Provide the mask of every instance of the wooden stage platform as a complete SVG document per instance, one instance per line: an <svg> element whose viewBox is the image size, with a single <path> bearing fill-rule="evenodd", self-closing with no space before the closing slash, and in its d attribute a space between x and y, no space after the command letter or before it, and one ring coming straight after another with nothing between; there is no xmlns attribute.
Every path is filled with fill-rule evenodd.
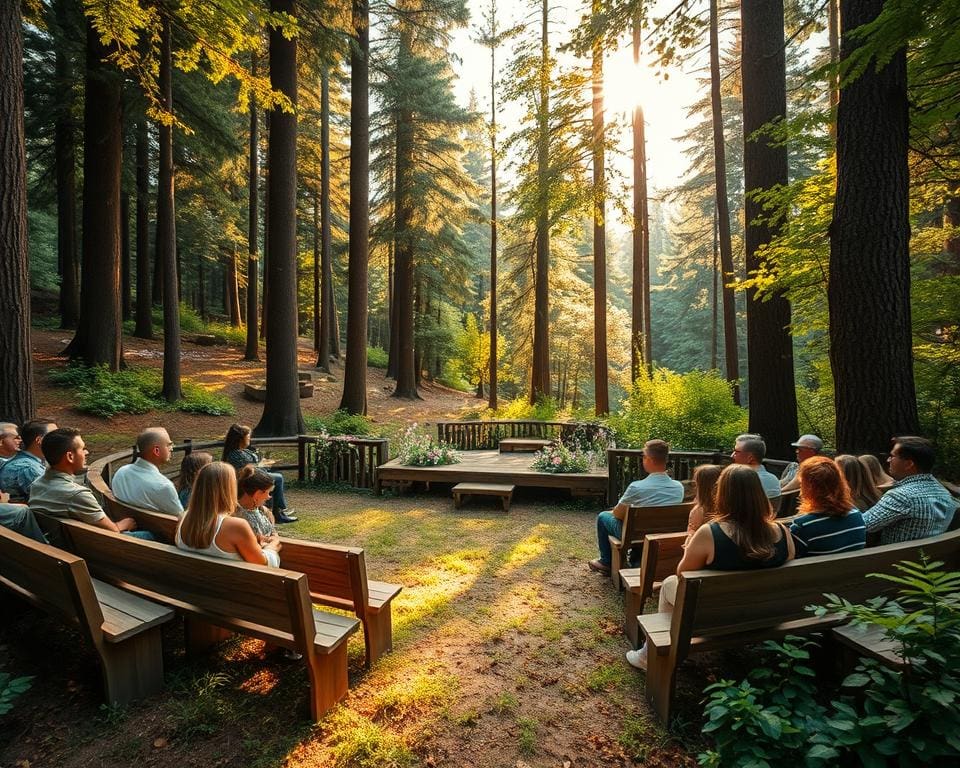
<svg viewBox="0 0 960 768"><path fill-rule="evenodd" d="M400 464L397 458L377 467L373 493L380 495L384 486L403 486L414 482L455 484L463 482L510 484L520 487L567 488L573 496L595 496L602 499L606 496L608 479L607 467L600 467L584 473L550 473L536 471L530 468L533 458L533 453L500 453L496 450L458 451L462 463L438 466L409 466Z"/></svg>

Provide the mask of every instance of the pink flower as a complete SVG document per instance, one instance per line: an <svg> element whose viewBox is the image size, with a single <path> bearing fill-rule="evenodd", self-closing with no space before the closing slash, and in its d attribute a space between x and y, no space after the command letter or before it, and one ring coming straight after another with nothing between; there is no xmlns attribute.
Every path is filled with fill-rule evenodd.
<svg viewBox="0 0 960 768"><path fill-rule="evenodd" d="M562 463L562 460L560 456L554 456L552 461L554 465L558 465Z"/></svg>

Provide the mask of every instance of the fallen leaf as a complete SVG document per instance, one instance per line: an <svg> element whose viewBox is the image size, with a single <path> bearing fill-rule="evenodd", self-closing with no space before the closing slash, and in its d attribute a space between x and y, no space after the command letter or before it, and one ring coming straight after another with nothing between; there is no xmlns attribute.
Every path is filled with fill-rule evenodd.
<svg viewBox="0 0 960 768"><path fill-rule="evenodd" d="M31 762L25 758L21 760L17 760L15 764L17 768L31 768Z"/></svg>
<svg viewBox="0 0 960 768"><path fill-rule="evenodd" d="M153 747L159 749L163 749L168 747L169 743L167 739L163 737L158 737L160 738L155 739L153 743Z"/></svg>

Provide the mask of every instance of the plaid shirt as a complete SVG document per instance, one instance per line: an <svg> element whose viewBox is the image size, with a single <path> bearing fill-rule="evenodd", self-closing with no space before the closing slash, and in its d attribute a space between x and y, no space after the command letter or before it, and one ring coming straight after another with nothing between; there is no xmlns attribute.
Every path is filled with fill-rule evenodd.
<svg viewBox="0 0 960 768"><path fill-rule="evenodd" d="M881 498L878 503L864 513L863 518L868 532L882 530L880 543L885 544L901 542L924 538L945 533L952 519L957 505L945 488L930 474L915 474L897 481Z"/></svg>
<svg viewBox="0 0 960 768"><path fill-rule="evenodd" d="M20 450L16 455L3 464L0 470L0 489L10 494L10 501L23 503L29 499L30 487L34 481L44 474L46 464L42 459L24 450Z"/></svg>

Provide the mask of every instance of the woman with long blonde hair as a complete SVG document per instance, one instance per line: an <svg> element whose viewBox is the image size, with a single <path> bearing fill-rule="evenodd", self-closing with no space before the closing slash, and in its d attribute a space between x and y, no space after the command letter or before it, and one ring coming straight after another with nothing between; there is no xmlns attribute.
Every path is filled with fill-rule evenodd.
<svg viewBox="0 0 960 768"><path fill-rule="evenodd" d="M712 521L715 516L715 486L724 467L713 464L704 464L696 467L693 472L694 496L695 503L689 514L688 520L687 539L684 546L688 545L694 533L705 523Z"/></svg>
<svg viewBox="0 0 960 768"><path fill-rule="evenodd" d="M875 455L871 454L858 455L858 459L866 469L868 474L872 477L873 481L877 488L883 490L892 486L894 482L894 478L884 471L880 461Z"/></svg>
<svg viewBox="0 0 960 768"><path fill-rule="evenodd" d="M883 494L875 483L872 476L857 456L842 454L837 456L834 460L843 473L850 490L854 504L861 512L865 511L876 504Z"/></svg>
<svg viewBox="0 0 960 768"><path fill-rule="evenodd" d="M237 506L237 482L235 468L224 462L213 462L201 468L195 480L189 505L178 527L175 540L178 548L209 556L233 560L242 560L250 563L278 567L280 544L278 537L260 546L247 520L232 516Z"/></svg>
<svg viewBox="0 0 960 768"><path fill-rule="evenodd" d="M701 569L732 570L765 569L780 566L796 556L792 537L784 525L775 521L775 514L756 471L751 466L733 464L724 468L719 477L715 491L715 516L712 522L703 524L692 537L678 566L677 574L665 578L660 592L659 609L660 613L672 613L680 574ZM646 670L647 650L645 643L640 649L627 652L627 660L631 665Z"/></svg>

